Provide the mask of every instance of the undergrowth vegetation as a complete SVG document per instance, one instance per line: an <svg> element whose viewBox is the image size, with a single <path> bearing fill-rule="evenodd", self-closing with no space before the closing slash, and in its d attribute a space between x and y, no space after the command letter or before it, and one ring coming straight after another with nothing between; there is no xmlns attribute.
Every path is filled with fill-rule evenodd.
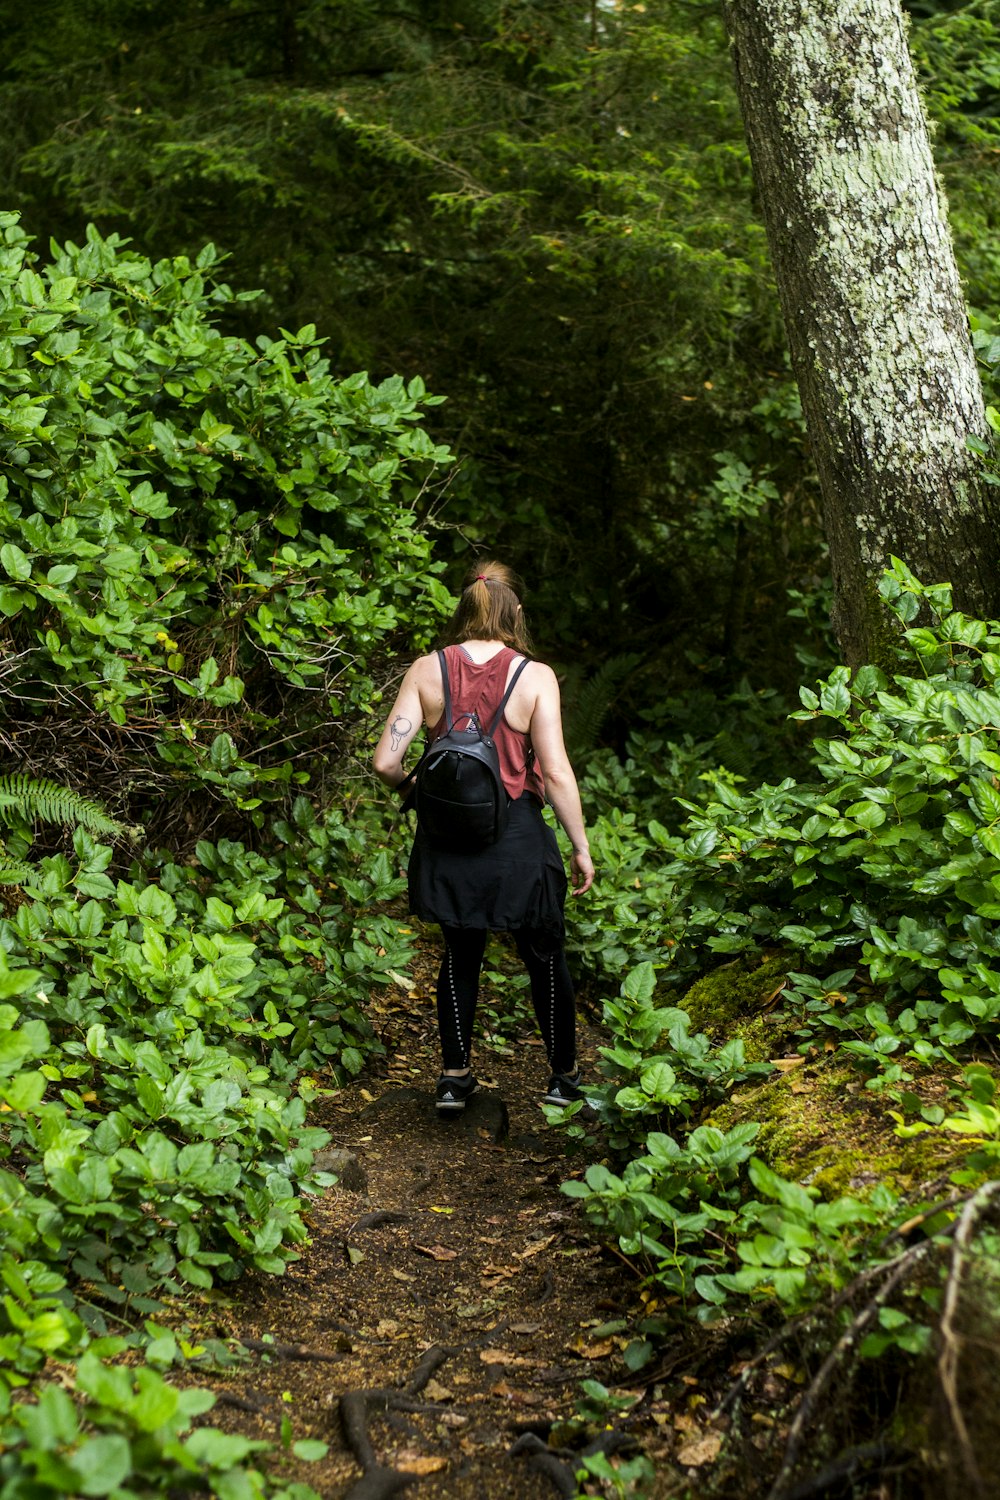
<svg viewBox="0 0 1000 1500"><path fill-rule="evenodd" d="M574 935L581 957L608 992L599 1079L562 1119L580 1143L593 1131L584 1120L596 1114L605 1155L564 1186L642 1276L649 1315L634 1331L625 1362L637 1370L653 1359L662 1336L690 1316L710 1326L736 1317L787 1330L804 1318L829 1327L846 1366L854 1357L905 1360L894 1377L906 1388L905 1357L926 1354L945 1337L963 1257L986 1223L1000 1148L994 1044L999 1007L1000 823L1000 623L972 619L953 609L947 585L924 586L896 561L879 586L902 631L895 670L836 668L814 688L803 688L796 719L811 732L811 774L749 788L724 770L704 769L700 795L680 799L682 823L673 828L636 810L630 783L650 773L637 736L628 761L583 787L603 808L592 833L602 887ZM767 1160L764 1110L789 1105L788 1075L820 1080L836 1069L837 1089L894 1141L923 1144L923 1165L908 1182L867 1172L864 1149L844 1193L791 1179ZM803 1409L827 1395L832 1369L813 1370ZM806 1130L823 1136L822 1101ZM829 1142L830 1157L850 1152L849 1138Z"/></svg>
<svg viewBox="0 0 1000 1500"><path fill-rule="evenodd" d="M172 1365L238 1357L167 1330L164 1308L255 1270L279 1274L307 1241L309 1198L328 1182L312 1165L327 1136L306 1121L314 1094L357 1074L377 1044L364 1012L369 991L409 961L412 939L386 912L401 885L385 854L376 855L351 777L352 745L376 695L399 616L426 634L448 601L415 521L414 500L448 456L419 427L420 381L332 379L313 328L252 344L223 334L217 323L244 298L213 278L214 251L152 263L96 230L40 263L12 214L0 216L0 596L4 689L0 951L0 1281L0 1488L5 1496L213 1493L225 1500L313 1493L260 1472L260 1445L204 1425L213 1394L170 1383ZM317 1457L317 1445L288 1437L296 1457Z"/></svg>

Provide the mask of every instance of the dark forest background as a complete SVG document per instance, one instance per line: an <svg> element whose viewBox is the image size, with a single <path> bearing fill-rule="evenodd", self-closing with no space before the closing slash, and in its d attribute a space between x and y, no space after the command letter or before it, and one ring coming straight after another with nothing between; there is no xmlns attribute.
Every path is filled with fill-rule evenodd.
<svg viewBox="0 0 1000 1500"><path fill-rule="evenodd" d="M719 701L744 720L829 657L828 588L816 492L754 198L720 14L715 4L453 3L154 3L9 5L0 92L0 170L7 202L38 241L80 239L88 222L130 237L142 253L193 255L213 241L234 286L262 290L232 330L250 335L314 325L336 374L419 375L443 401L429 425L458 461L421 502L438 560L458 565L474 547L501 554L527 575L538 640L564 664L610 662L621 687L613 738L647 711L667 715L681 732L710 722ZM990 313L998 301L996 7L912 6L912 35L970 304Z"/></svg>

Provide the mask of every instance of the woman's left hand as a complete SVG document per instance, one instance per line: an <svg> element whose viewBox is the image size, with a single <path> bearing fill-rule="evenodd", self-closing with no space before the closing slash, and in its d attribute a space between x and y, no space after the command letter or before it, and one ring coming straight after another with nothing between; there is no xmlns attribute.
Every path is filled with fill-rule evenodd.
<svg viewBox="0 0 1000 1500"><path fill-rule="evenodd" d="M581 852L574 851L571 856L570 863L571 894L575 896L581 895L591 888L595 878L595 870L589 851Z"/></svg>

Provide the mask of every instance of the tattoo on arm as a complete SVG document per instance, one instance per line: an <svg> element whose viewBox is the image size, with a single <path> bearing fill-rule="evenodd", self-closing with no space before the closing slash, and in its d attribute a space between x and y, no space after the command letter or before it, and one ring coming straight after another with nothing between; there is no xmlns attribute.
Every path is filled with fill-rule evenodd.
<svg viewBox="0 0 1000 1500"><path fill-rule="evenodd" d="M392 747L394 752L398 751L406 742L412 731L412 722L404 716L398 715L389 726L389 730L392 741Z"/></svg>

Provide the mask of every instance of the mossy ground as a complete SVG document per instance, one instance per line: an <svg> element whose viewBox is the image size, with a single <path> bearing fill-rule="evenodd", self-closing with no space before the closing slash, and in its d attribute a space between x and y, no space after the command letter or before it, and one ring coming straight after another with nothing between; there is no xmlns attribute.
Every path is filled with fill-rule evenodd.
<svg viewBox="0 0 1000 1500"><path fill-rule="evenodd" d="M735 1036L742 1039L748 1061L774 1061L777 1072L760 1086L739 1090L712 1112L711 1122L726 1130L749 1119L761 1123L756 1150L780 1175L820 1190L826 1199L848 1193L861 1197L883 1181L903 1197L919 1195L944 1177L966 1155L969 1142L932 1132L905 1139L896 1134L898 1107L889 1095L871 1087L867 1074L833 1049L809 1048L804 1056L798 1051L799 1017L782 1002L786 977L793 968L793 955L779 952L725 963L697 981L680 1001L695 1030L703 1030L719 1043ZM954 1081L954 1067L943 1059L936 1070L927 1068L906 1086L927 1102L944 1102Z"/></svg>

